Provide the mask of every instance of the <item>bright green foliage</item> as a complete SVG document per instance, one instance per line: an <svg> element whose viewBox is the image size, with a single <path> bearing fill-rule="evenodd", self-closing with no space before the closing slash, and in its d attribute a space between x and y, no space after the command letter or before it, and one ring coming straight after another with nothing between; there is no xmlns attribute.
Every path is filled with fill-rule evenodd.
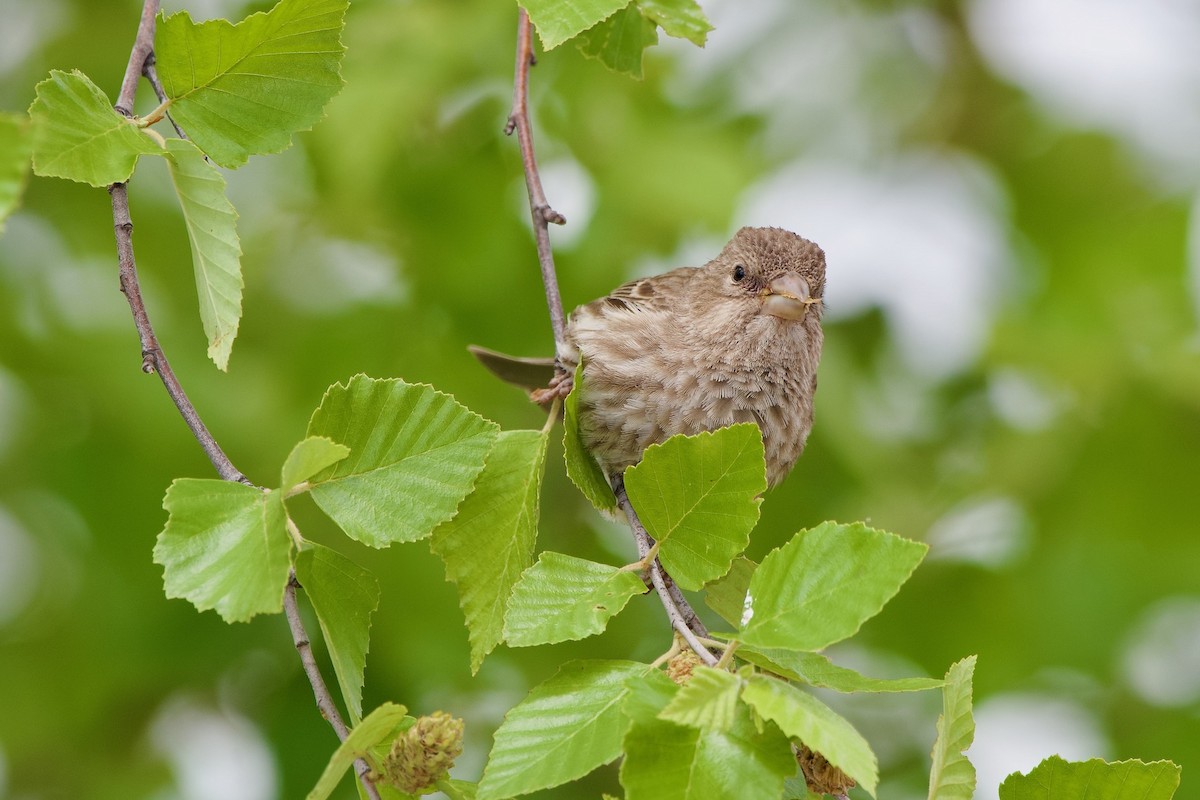
<svg viewBox="0 0 1200 800"><path fill-rule="evenodd" d="M240 260L241 249L236 230L237 213L225 195L225 179L192 143L181 139L166 139L168 167L180 203L190 242L202 323L209 344L208 355L221 370L226 369L240 319L243 283Z"/></svg>
<svg viewBox="0 0 1200 800"><path fill-rule="evenodd" d="M158 25L156 52L158 69L174 119L213 161L229 169L243 165L250 155L280 152L289 146L293 133L309 129L322 115L325 105L341 89L340 64L344 50L340 37L349 0L282 0L268 12L253 14L235 25L222 18L196 24L186 11L161 18Z"/></svg>
<svg viewBox="0 0 1200 800"><path fill-rule="evenodd" d="M4 229L4 221L15 209L18 205L29 169L31 154L31 136L27 119L13 114L0 113L0 234Z"/></svg>
<svg viewBox="0 0 1200 800"><path fill-rule="evenodd" d="M602 632L610 618L622 611L630 598L647 590L641 578L634 572L558 553L548 551L542 553L538 561L523 574L513 590L504 627L504 640L512 647L531 646L585 638Z"/></svg>
<svg viewBox="0 0 1200 800"><path fill-rule="evenodd" d="M729 572L732 560L748 546L750 532L758 520L762 494L767 488L761 431L755 424L746 423L692 436L674 436L662 444L647 447L641 462L624 473L628 496L644 525L660 546L659 559L677 583L685 589L695 590Z"/></svg>
<svg viewBox="0 0 1200 800"><path fill-rule="evenodd" d="M1050 756L1027 775L1015 773L1007 777L999 789L1000 800L1171 800L1180 782L1180 767L1169 761L1144 762L1137 759L1111 763L1096 759L1083 762L1068 762L1058 756Z"/></svg>
<svg viewBox="0 0 1200 800"><path fill-rule="evenodd" d="M874 796L878 780L878 765L870 746L851 724L813 696L783 681L759 675L750 678L743 692L743 699L763 718L775 722L784 733L824 756L833 765L839 768Z"/></svg>
<svg viewBox="0 0 1200 800"><path fill-rule="evenodd" d="M773 673L817 687L845 693L862 692L902 692L921 691L943 687L945 681L938 679L919 677L892 679L880 679L867 677L853 670L833 664L825 655L819 653L744 646L737 651L738 656Z"/></svg>
<svg viewBox="0 0 1200 800"><path fill-rule="evenodd" d="M394 739L400 729L412 721L405 707L391 703L385 703L374 710L350 731L349 735L335 751L313 790L307 795L307 800L324 800L330 796L355 759L370 755L373 748L390 739Z"/></svg>
<svg viewBox="0 0 1200 800"><path fill-rule="evenodd" d="M664 674L656 673L634 684L625 708L633 722L625 739L625 758L620 769L620 780L626 791L626 800L738 800L779 797L786 777L794 774L796 763L786 737L773 725L768 724L757 730L745 705L738 705L733 723L728 730L703 729L679 725L658 717L676 695L678 689Z"/></svg>
<svg viewBox="0 0 1200 800"><path fill-rule="evenodd" d="M477 793L477 784L466 781L454 779L449 779L437 782L437 788L443 792L451 800L475 800Z"/></svg>
<svg viewBox="0 0 1200 800"><path fill-rule="evenodd" d="M348 448L324 437L309 437L298 443L288 455L281 472L281 491L286 495L299 485L347 456L350 452Z"/></svg>
<svg viewBox="0 0 1200 800"><path fill-rule="evenodd" d="M737 711L738 699L742 686L741 678L727 671L698 665L693 671L689 680L674 696L658 717L682 725L707 729L728 730L734 723Z"/></svg>
<svg viewBox="0 0 1200 800"><path fill-rule="evenodd" d="M749 592L751 599L750 615L738 638L746 644L795 650L818 650L854 634L864 621L877 614L907 579L924 556L928 546L856 523L848 525L826 522L814 528L798 532L789 543L769 553L752 577Z"/></svg>
<svg viewBox="0 0 1200 800"><path fill-rule="evenodd" d="M644 49L659 42L655 23L641 14L636 5L632 3L581 34L577 40L578 47L587 56L598 59L612 70L641 80L643 74L642 65Z"/></svg>
<svg viewBox="0 0 1200 800"><path fill-rule="evenodd" d="M631 0L519 0L519 4L526 9L545 49L550 50L611 16L620 9L628 5Z"/></svg>
<svg viewBox="0 0 1200 800"><path fill-rule="evenodd" d="M379 605L380 593L378 582L373 575L334 550L310 543L299 554L296 560L296 574L315 610L351 720L355 723L362 718L362 694L366 656L369 646L370 617Z"/></svg>
<svg viewBox="0 0 1200 800"><path fill-rule="evenodd" d="M797 771L797 773L787 779L784 786L784 792L782 796L782 800L825 800L817 795L813 794L808 790L806 781L802 772Z"/></svg>
<svg viewBox="0 0 1200 800"><path fill-rule="evenodd" d="M76 70L69 73L53 69L49 78L37 84L35 99L29 110L32 126L32 156L34 173L41 176L64 178L98 187L127 180L133 172L138 157L145 154L162 155L162 149L131 120L117 113L106 95L87 76Z"/></svg>
<svg viewBox="0 0 1200 800"><path fill-rule="evenodd" d="M502 640L505 616L513 586L532 563L537 534L540 489L548 437L546 433L522 430L501 432L471 493L463 502L456 515L433 531L430 548L444 560L447 579L456 583L470 641L472 673L477 671L485 656Z"/></svg>
<svg viewBox="0 0 1200 800"><path fill-rule="evenodd" d="M452 779L438 784L439 788L452 800L476 800L478 793L478 784L462 780Z"/></svg>
<svg viewBox="0 0 1200 800"><path fill-rule="evenodd" d="M975 728L972 713L972 683L976 657L970 656L952 665L947 673L943 693L943 711L937 722L937 738L931 753L932 763L928 800L971 800L976 786L976 771L964 754L973 742Z"/></svg>
<svg viewBox="0 0 1200 800"><path fill-rule="evenodd" d="M583 378L584 364L581 360L575 371L572 389L564 403L564 453L567 473L570 479L597 509L603 512L610 512L616 508L616 499L606 477L593 456L583 442L579 427L579 412L580 394L583 390Z"/></svg>
<svg viewBox="0 0 1200 800"><path fill-rule="evenodd" d="M628 692L626 682L631 678L646 675L650 668L646 665L627 661L578 661L565 664L557 674L532 690L522 702L510 710L495 735L495 742L479 786L479 800L498 800L558 785L580 777L617 757L621 751L621 742L629 723L621 705Z"/></svg>
<svg viewBox="0 0 1200 800"><path fill-rule="evenodd" d="M705 603L731 626L738 627L745 607L745 599L749 588L751 577L757 568L758 564L742 555L734 559L730 569L724 576L705 585Z"/></svg>
<svg viewBox="0 0 1200 800"><path fill-rule="evenodd" d="M199 610L215 609L226 622L246 621L258 613L279 613L289 572L290 540L285 529L285 513L280 492L267 492L239 483L210 479L178 479L169 486L163 505L170 514L165 528L159 535L154 551L154 562L163 566L166 596L189 599Z"/></svg>
<svg viewBox="0 0 1200 800"><path fill-rule="evenodd" d="M699 5L693 0L636 0L636 4L643 15L661 27L667 35L677 38L686 38L696 45L702 47L706 44L706 34L714 29Z"/></svg>
<svg viewBox="0 0 1200 800"><path fill-rule="evenodd" d="M471 490L498 435L498 427L428 385L412 385L397 379L377 380L361 375L330 387L309 423L308 436L324 436L349 447L351 455L311 479L313 500L352 538L374 547L385 547L394 542L417 541L429 535L433 528L451 518L460 502Z"/></svg>

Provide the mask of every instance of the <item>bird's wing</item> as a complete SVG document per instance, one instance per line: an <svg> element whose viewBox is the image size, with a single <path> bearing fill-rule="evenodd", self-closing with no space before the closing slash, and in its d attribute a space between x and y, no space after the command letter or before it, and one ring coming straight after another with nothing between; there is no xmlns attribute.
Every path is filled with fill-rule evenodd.
<svg viewBox="0 0 1200 800"><path fill-rule="evenodd" d="M682 267L660 275L631 281L618 287L607 296L592 302L583 307L594 313L598 312L604 314L614 311L639 312L655 312L669 310L685 292L686 285L698 270L692 267Z"/></svg>

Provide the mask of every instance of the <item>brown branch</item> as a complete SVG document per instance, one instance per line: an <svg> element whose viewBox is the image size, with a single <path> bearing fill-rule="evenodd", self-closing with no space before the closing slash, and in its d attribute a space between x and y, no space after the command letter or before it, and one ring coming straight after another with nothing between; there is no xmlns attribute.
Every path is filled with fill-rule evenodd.
<svg viewBox="0 0 1200 800"><path fill-rule="evenodd" d="M284 594L284 609L291 631L294 645L299 655L304 670L313 689L317 707L322 717L327 720L341 741L345 741L349 732L329 692L311 649L311 642L301 620L295 588L300 586L294 570L292 570ZM371 800L381 800L371 776L372 769L365 759L359 758L354 761L356 773L366 793Z"/></svg>
<svg viewBox="0 0 1200 800"><path fill-rule="evenodd" d="M127 117L133 115L133 108L138 80L142 73L143 66L153 51L157 13L160 5L160 0L145 0L135 40L123 79L119 96L115 107L117 111Z"/></svg>
<svg viewBox="0 0 1200 800"><path fill-rule="evenodd" d="M688 621L700 622L697 615L672 581L668 588L669 577L656 557L648 564L651 581L661 601L673 628L680 634L694 652L709 666L715 666L719 660L697 640L697 634ZM633 533L640 557L645 559L653 546L653 542L628 498L623 479L619 476L613 480L613 489L619 506L624 512Z"/></svg>
<svg viewBox="0 0 1200 800"><path fill-rule="evenodd" d="M505 129L506 135L516 132L520 148L539 260L556 346L564 342L565 318L558 286L554 261L549 238L549 223L565 225L566 219L549 205L542 186L534 153L527 103L529 70L536 63L533 51L533 27L524 8L519 8L518 38L512 110ZM560 374L566 376L561 363L557 368Z"/></svg>
<svg viewBox="0 0 1200 800"><path fill-rule="evenodd" d="M153 50L145 61L143 68L143 74L151 86L160 104L166 102L167 96L156 70L156 59ZM172 116L168 110L164 113L179 137L187 141L188 137Z"/></svg>
<svg viewBox="0 0 1200 800"><path fill-rule="evenodd" d="M549 205L542 186L533 147L532 132L528 112L528 88L530 68L536 63L533 51L533 27L524 8L519 8L518 36L512 110L505 129L507 135L516 132L520 148L543 282L557 348L565 339L565 321L549 237L549 223L565 224L566 219ZM651 580L673 626L702 660L711 666L717 664L717 658L697 641L697 636L708 638L708 631L682 593L655 557L649 565ZM635 538L640 557L644 559L653 545L625 491L623 479L618 476L612 483L619 504L625 512ZM562 364L556 361L556 367L559 379L568 375Z"/></svg>
<svg viewBox="0 0 1200 800"><path fill-rule="evenodd" d="M250 481L234 466L210 433L173 372L153 330L141 294L132 242L133 223L130 215L126 183L116 183L109 187L119 262L120 286L129 303L141 344L143 372L158 372L169 395L190 429L222 479L252 485ZM320 713L331 725L340 741L344 741L349 733L312 654L309 638L300 616L295 590L298 585L294 570L290 574L284 597L284 611L305 672L312 687ZM146 74L162 100L162 91L153 64L153 45L159 0L145 0L137 34L115 109L124 116L131 116L139 76ZM362 758L355 760L356 771L367 795L372 800L381 800L368 763Z"/></svg>

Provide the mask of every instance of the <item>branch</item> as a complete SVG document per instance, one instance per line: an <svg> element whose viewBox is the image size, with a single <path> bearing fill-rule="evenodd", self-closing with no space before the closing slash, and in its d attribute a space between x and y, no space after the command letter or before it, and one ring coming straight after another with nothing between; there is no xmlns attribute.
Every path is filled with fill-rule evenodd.
<svg viewBox="0 0 1200 800"><path fill-rule="evenodd" d="M150 84L160 104L167 102L167 96L157 73L155 53L151 52L145 61L143 68L143 74ZM179 138L187 140L188 136L176 122L167 110L166 115Z"/></svg>
<svg viewBox="0 0 1200 800"><path fill-rule="evenodd" d="M119 262L120 287L128 300L141 343L143 372L158 372L169 395L190 429L222 479L252 485L250 481L234 466L210 433L173 372L152 328L141 294L132 242L133 225L130 215L126 183L117 183L109 186ZM344 741L349 733L315 661L299 611L294 588L299 585L292 570L284 597L284 610L305 672L313 689L319 711L333 728L340 741ZM145 0L140 22L115 109L124 116L131 116L139 76L145 73L159 95L162 91L153 66L153 45L159 0ZM371 768L362 758L355 760L356 771L369 800L380 800L378 792L370 776Z"/></svg>
<svg viewBox="0 0 1200 800"><path fill-rule="evenodd" d="M541 183L533 147L531 127L528 114L528 94L529 70L536 62L533 51L533 27L524 8L519 8L518 36L512 110L505 129L507 136L516 131L520 148L539 260L556 346L565 341L565 321L549 237L549 223L565 224L566 219L549 205ZM651 580L662 601L672 625L701 659L712 667L718 660L697 640L697 636L707 638L708 631L679 589L655 557L649 564ZM617 477L613 483L619 504L626 514L635 537L640 557L645 559L652 545L649 536L628 499L622 477ZM568 376L564 368L556 359L556 369L560 379Z"/></svg>
<svg viewBox="0 0 1200 800"><path fill-rule="evenodd" d="M527 103L529 70L535 63L532 40L533 27L524 8L519 8L518 38L512 110L505 129L507 136L516 131L520 148L530 205L531 215L547 302L557 348L565 339L565 319L549 237L549 223L561 225L566 223L566 219L549 205L542 186L534 153ZM565 369L557 364L559 374L565 376Z"/></svg>
<svg viewBox="0 0 1200 800"><path fill-rule="evenodd" d="M680 634L695 653L709 666L715 666L719 660L697 640L697 635L688 621L700 622L697 615L672 581L669 588L667 583L670 579L656 557L648 563L651 581L662 603L673 628ZM622 476L613 479L613 488L619 506L624 512L634 535L640 557L644 559L649 553L652 546L651 538L629 500ZM707 636L706 629L703 636Z"/></svg>
<svg viewBox="0 0 1200 800"><path fill-rule="evenodd" d="M300 586L293 568L290 574L284 595L284 609L291 631L294 645L299 655L304 670L312 687L319 712L333 728L340 741L345 741L350 733L334 702L313 655L309 638L301 620L295 588ZM381 800L371 777L372 769L365 759L359 758L354 761L356 773L366 793L371 800Z"/></svg>
<svg viewBox="0 0 1200 800"><path fill-rule="evenodd" d="M155 38L156 16L159 10L160 0L145 0L134 44L132 48L115 109L124 116L132 116L134 101L138 80L142 73L143 66L152 53Z"/></svg>

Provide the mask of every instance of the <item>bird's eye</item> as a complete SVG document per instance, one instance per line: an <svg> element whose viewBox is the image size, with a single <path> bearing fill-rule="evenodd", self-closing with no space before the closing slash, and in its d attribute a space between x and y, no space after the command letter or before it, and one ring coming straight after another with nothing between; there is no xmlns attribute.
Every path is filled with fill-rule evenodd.
<svg viewBox="0 0 1200 800"><path fill-rule="evenodd" d="M740 282L745 278L746 274L744 266L740 264L736 264L732 275L734 282Z"/></svg>

